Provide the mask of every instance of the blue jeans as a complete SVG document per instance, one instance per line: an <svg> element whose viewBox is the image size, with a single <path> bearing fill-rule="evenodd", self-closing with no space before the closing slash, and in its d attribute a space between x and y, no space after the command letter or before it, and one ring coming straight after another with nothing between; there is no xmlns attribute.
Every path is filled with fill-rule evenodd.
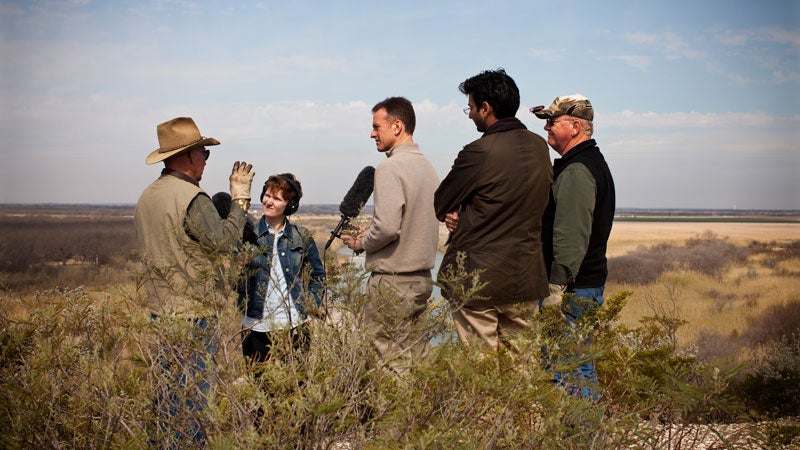
<svg viewBox="0 0 800 450"><path fill-rule="evenodd" d="M156 445L160 448L179 448L190 443L197 444L205 443L206 435L201 417L207 405L207 396L214 383L215 371L213 364L213 358L217 351L217 344L214 338L214 326L205 319L190 319L190 335L179 338L174 337L161 342L157 361L164 377L157 388L156 404L159 438L151 441L151 445ZM155 323L159 318L153 314L152 319Z"/></svg>
<svg viewBox="0 0 800 450"><path fill-rule="evenodd" d="M574 372L554 372L554 383L566 386L568 392L573 395L588 399L596 400L600 399L600 394L593 389L597 384L597 376L595 366L591 360L579 365ZM599 287L579 288L574 288L574 295L563 303L562 310L566 317L567 324L575 328L583 313L599 309L604 304L604 285ZM574 355L569 359L576 358L581 360L586 359L584 355ZM583 343L588 346L591 342L590 337Z"/></svg>

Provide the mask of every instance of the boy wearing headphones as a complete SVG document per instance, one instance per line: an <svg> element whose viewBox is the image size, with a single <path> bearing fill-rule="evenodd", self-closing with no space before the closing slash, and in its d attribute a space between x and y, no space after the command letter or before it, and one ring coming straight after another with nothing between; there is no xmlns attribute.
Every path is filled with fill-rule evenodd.
<svg viewBox="0 0 800 450"><path fill-rule="evenodd" d="M244 357L256 363L264 362L269 358L273 343L280 342L280 333L288 333L294 349L307 348L309 344L309 331L305 323L309 320L307 316L316 314L324 293L325 273L316 244L309 229L289 223L288 217L297 211L302 192L300 183L291 172L269 176L262 189L260 199L263 206L263 215L256 225L255 229L259 254L248 263L246 280L239 293L239 305L242 310L243 341L242 346Z"/></svg>

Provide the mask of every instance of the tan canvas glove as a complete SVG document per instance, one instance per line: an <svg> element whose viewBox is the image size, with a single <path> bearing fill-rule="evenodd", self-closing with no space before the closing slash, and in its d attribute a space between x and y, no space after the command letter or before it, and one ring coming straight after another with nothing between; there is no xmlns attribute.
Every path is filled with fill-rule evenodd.
<svg viewBox="0 0 800 450"><path fill-rule="evenodd" d="M543 300L542 306L556 306L561 305L563 299L563 295L566 290L566 285L561 285L557 284L549 283L549 287L550 295Z"/></svg>
<svg viewBox="0 0 800 450"><path fill-rule="evenodd" d="M238 161L233 164L232 172L229 179L230 183L230 192L232 200L243 199L250 199L251 187L255 174L252 170L252 164L248 164L244 161L240 162Z"/></svg>

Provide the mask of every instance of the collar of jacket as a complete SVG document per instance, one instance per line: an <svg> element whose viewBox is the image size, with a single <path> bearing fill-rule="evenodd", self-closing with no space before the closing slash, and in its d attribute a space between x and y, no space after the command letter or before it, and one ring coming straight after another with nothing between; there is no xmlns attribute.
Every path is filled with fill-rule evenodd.
<svg viewBox="0 0 800 450"><path fill-rule="evenodd" d="M494 133L509 131L517 129L527 129L525 125L515 117L510 117L506 118L500 119L492 125L485 131L483 135L484 137Z"/></svg>
<svg viewBox="0 0 800 450"><path fill-rule="evenodd" d="M284 236L291 241L294 240L294 236L293 227L287 217L284 220L284 226L280 233ZM258 236L265 235L263 234L269 233L272 228L268 225L264 216L262 216L258 223L256 232Z"/></svg>
<svg viewBox="0 0 800 450"><path fill-rule="evenodd" d="M558 158L554 160L553 164L554 170L564 165L568 164L570 160L588 149L596 148L596 142L593 138L588 140L580 143L568 151L564 157Z"/></svg>
<svg viewBox="0 0 800 450"><path fill-rule="evenodd" d="M395 146L390 149L386 152L387 157L390 157L398 153L420 153L418 144L409 142L405 142L407 143L402 143Z"/></svg>
<svg viewBox="0 0 800 450"><path fill-rule="evenodd" d="M166 176L173 176L182 180L190 183L198 187L199 187L199 182L191 177L182 172L172 169L164 168L161 173L161 177Z"/></svg>

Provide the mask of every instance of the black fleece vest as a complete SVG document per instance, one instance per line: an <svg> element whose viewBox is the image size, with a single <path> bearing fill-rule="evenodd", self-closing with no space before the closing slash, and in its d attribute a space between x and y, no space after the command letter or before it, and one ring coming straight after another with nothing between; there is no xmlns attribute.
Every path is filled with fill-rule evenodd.
<svg viewBox="0 0 800 450"><path fill-rule="evenodd" d="M587 252L581 264L573 287L581 288L604 286L608 273L606 256L607 242L611 231L615 209L615 189L613 179L607 164L595 141L591 139L580 144L569 151L566 156L554 161L554 182L567 166L574 163L580 163L587 167L593 175L596 185L595 207ZM543 217L543 228L542 233L544 258L549 277L553 261L553 229L556 206L551 188L549 202Z"/></svg>

